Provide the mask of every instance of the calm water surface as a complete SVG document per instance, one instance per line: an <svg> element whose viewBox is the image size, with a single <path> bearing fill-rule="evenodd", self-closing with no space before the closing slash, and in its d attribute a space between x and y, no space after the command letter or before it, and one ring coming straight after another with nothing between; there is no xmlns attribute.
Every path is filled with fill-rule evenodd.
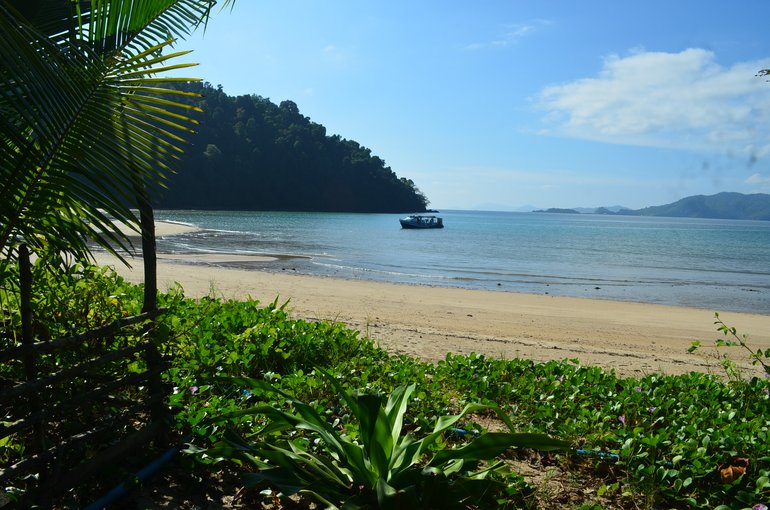
<svg viewBox="0 0 770 510"><path fill-rule="evenodd" d="M718 311L742 311L770 314L770 222L501 212L451 211L441 212L446 228L439 230L401 230L397 215L329 213L158 211L157 219L195 224L204 230L159 240L160 252L209 252L287 255L274 262L254 263L254 268L272 271L294 271L306 274L406 283L609 299L690 306Z"/></svg>

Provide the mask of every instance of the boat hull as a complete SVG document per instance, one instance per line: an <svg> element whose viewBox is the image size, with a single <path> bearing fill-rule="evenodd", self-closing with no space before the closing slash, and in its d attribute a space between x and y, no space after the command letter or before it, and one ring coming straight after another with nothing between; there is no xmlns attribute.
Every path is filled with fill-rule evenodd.
<svg viewBox="0 0 770 510"><path fill-rule="evenodd" d="M399 220L400 224L403 229L431 229L442 228L444 227L442 218L431 216L409 216Z"/></svg>

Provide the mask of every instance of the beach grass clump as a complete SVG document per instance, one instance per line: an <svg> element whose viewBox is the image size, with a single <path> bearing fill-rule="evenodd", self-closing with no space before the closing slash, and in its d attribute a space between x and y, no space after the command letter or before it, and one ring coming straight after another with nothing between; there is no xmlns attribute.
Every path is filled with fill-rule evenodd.
<svg viewBox="0 0 770 510"><path fill-rule="evenodd" d="M393 357L355 331L335 322L297 320L290 317L287 304L186 297L179 287L159 296L159 303L169 311L156 320L152 332L171 362L165 378L172 389L168 404L176 411L175 426L180 436L189 435L196 469L214 472L225 468L243 472L245 463L223 463L205 450L236 436L249 446L258 462L267 462L258 454L289 439L263 432L279 413L294 413L299 402L331 427L346 440L361 447L361 418L351 405L352 395L371 395L385 407L390 397L410 388L403 401L409 412L401 414L401 434L424 438L446 416L460 416L429 445L415 464L423 470L440 450L454 450L490 433L544 434L569 443L570 448L557 453L521 448L496 451L488 466L503 462L511 474L502 477L508 487L497 506L514 505L621 508L743 508L770 503L770 378L728 379L701 373L678 375L651 374L640 378L620 378L611 370L581 365L576 359L537 363L530 360L449 354L437 364L402 355ZM40 338L54 338L140 311L142 287L130 284L108 270L80 265L63 278L37 276L35 331ZM2 341L6 347L18 342L18 301L12 288L0 295L5 316ZM316 455L329 446L304 427L294 427L290 440ZM17 437L0 443L0 460L25 448ZM3 363L0 375L6 381L22 380L19 366ZM269 497L281 497L281 489L274 485Z"/></svg>

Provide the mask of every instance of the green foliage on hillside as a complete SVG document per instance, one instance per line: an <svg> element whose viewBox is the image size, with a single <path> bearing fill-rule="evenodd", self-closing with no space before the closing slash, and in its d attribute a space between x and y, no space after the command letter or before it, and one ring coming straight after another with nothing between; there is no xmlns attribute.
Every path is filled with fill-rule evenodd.
<svg viewBox="0 0 770 510"><path fill-rule="evenodd" d="M181 171L168 177L167 189L160 194L158 207L177 209L338 211L345 212L422 212L429 202L410 179L398 177L385 162L357 142L326 133L326 128L302 115L294 102L286 100L277 105L259 95L229 96L220 88L215 88L208 84L186 84L184 89L204 95L194 103L204 110L198 131L187 148L180 165Z"/></svg>

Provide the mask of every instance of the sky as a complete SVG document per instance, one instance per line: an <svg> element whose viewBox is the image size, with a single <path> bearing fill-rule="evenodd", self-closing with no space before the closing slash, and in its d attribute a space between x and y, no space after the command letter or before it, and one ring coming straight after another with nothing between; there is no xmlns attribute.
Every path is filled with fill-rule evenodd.
<svg viewBox="0 0 770 510"><path fill-rule="evenodd" d="M513 210L524 208L623 206L633 208L670 203L686 196L721 192L770 193L770 81L756 73L770 66L770 2L763 0L528 1L391 0L387 1L236 0L233 10L217 11L207 26L176 46L194 51L183 58L200 64L182 73L219 85L230 95L257 94L277 104L286 99L296 102L302 114L327 128L327 133L355 140L382 158L399 177L411 178L430 200L430 207L450 209Z"/></svg>

